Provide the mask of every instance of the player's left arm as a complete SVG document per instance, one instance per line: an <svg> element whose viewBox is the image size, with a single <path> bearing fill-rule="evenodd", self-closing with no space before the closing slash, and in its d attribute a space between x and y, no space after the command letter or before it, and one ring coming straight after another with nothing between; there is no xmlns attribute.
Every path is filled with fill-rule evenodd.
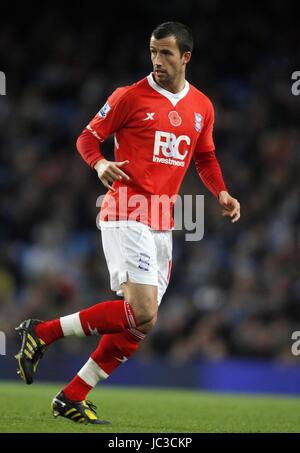
<svg viewBox="0 0 300 453"><path fill-rule="evenodd" d="M222 208L222 215L231 218L231 222L234 223L240 219L240 204L238 200L230 195L224 181L220 165L216 157L213 139L214 111L211 101L209 101L207 113L204 124L197 143L194 153L194 159L197 171L204 184L217 199Z"/></svg>
<svg viewBox="0 0 300 453"><path fill-rule="evenodd" d="M240 204L238 200L234 198L226 191L221 191L218 196L218 199L219 203L223 208L222 212L222 216L227 216L231 218L231 222L234 223L239 220L240 216Z"/></svg>

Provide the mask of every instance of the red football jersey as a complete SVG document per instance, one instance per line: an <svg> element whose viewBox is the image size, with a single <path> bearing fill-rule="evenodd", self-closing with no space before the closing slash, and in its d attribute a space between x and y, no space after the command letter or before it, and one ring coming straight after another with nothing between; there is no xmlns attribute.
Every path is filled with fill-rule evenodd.
<svg viewBox="0 0 300 453"><path fill-rule="evenodd" d="M86 128L102 142L110 135L114 133L115 143L115 161L129 160L129 164L121 168L130 176L130 181L115 181L113 185L114 191L108 190L101 208L100 220L138 220L155 229L168 229L172 227L172 210L181 184L194 152L214 151L213 135L214 111L211 101L200 91L186 81L184 89L177 93L172 93L157 85L152 74L131 86L119 88L108 98L107 102Z"/></svg>

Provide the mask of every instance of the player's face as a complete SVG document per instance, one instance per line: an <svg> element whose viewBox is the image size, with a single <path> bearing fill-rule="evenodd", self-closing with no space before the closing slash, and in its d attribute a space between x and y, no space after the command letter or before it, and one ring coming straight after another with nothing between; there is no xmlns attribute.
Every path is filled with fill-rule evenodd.
<svg viewBox="0 0 300 453"><path fill-rule="evenodd" d="M174 36L170 36L160 39L156 39L152 36L150 40L150 50L155 78L158 83L164 87L173 86L176 81L185 76L185 67L191 57L191 52L185 52L182 56L181 54Z"/></svg>

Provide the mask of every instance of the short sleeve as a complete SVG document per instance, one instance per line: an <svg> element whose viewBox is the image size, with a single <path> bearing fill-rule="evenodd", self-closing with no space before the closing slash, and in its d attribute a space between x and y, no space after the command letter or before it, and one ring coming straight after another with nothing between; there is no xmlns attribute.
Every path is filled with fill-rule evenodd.
<svg viewBox="0 0 300 453"><path fill-rule="evenodd" d="M130 110L129 106L129 102L127 94L128 87L122 87L115 90L104 105L86 127L98 140L102 142L108 137L123 127L128 119Z"/></svg>

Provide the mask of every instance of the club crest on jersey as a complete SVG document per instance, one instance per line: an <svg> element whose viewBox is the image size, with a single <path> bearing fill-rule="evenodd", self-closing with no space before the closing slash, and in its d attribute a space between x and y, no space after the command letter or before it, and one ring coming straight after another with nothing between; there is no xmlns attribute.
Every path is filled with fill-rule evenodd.
<svg viewBox="0 0 300 453"><path fill-rule="evenodd" d="M195 112L195 128L197 132L200 132L202 127L202 122L203 118L201 114Z"/></svg>
<svg viewBox="0 0 300 453"><path fill-rule="evenodd" d="M105 118L107 114L110 110L111 108L108 103L105 103L103 107L102 107L98 113L100 117Z"/></svg>
<svg viewBox="0 0 300 453"><path fill-rule="evenodd" d="M181 125L182 121L181 117L180 116L177 111L170 111L168 115L170 122L173 126L177 127L177 126Z"/></svg>

